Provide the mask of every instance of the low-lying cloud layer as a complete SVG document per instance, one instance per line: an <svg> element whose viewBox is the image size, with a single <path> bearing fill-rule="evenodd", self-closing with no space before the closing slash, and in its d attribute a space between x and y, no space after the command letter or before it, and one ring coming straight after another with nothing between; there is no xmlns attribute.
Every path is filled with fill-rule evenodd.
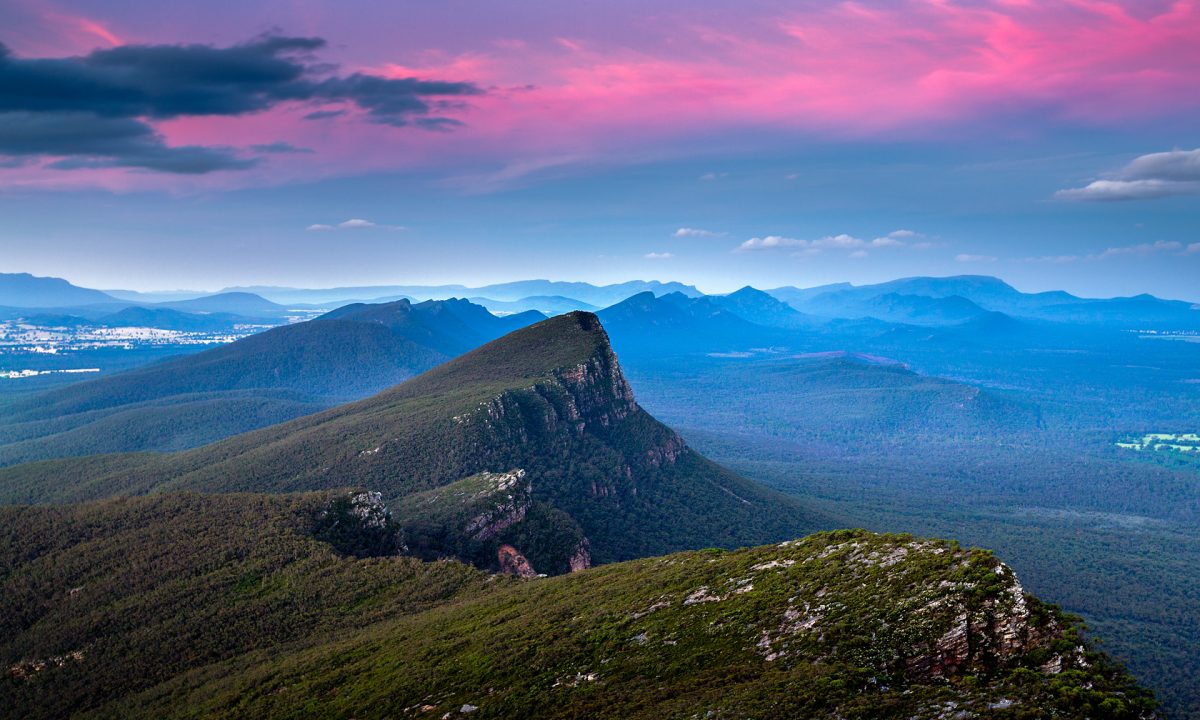
<svg viewBox="0 0 1200 720"><path fill-rule="evenodd" d="M194 174L248 168L258 161L234 148L214 146L171 146L152 124L156 121L205 116L237 116L262 112L290 102L314 106L310 117L330 117L354 108L370 122L397 127L411 126L442 130L454 127L459 121L437 114L449 108L453 99L482 93L473 83L382 77L358 72L339 76L330 65L318 63L313 56L326 45L321 38L263 36L242 44L221 48L204 45L122 45L76 57L22 59L0 43L0 156L26 161L50 158L52 168L126 167L165 172ZM299 152L283 142L256 147L258 153Z"/></svg>

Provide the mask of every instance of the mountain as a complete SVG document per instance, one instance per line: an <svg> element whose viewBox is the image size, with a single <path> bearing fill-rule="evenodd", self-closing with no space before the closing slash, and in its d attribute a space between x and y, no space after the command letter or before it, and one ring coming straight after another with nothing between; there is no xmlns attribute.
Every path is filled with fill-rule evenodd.
<svg viewBox="0 0 1200 720"><path fill-rule="evenodd" d="M222 312L197 313L157 307L132 306L98 318L94 324L110 327L148 327L191 332L205 332L230 330L239 325L277 325L281 321L271 318L256 318Z"/></svg>
<svg viewBox="0 0 1200 720"><path fill-rule="evenodd" d="M264 286L227 288L225 292L248 292L258 294L276 302L291 304L300 303L325 304L365 298L389 299L401 296L424 299L443 299L451 297L479 297L504 302L516 302L529 297L560 296L578 300L594 307L604 307L641 292L653 292L656 296L678 291L690 296L702 295L695 287L674 282L636 281L600 286L582 282L567 282L543 280L529 280L474 287L459 285L402 285L346 287L327 289L306 289Z"/></svg>
<svg viewBox="0 0 1200 720"><path fill-rule="evenodd" d="M1012 570L989 553L907 536L841 531L736 552L705 550L626 562L538 580L489 575L454 561L425 562L395 554L392 521L370 493L238 494L208 496L170 493L63 507L0 507L0 662L0 691L9 715L34 720L64 717L650 718L677 717L935 718L952 711L965 717L1154 718L1154 700L1082 636L1077 621L1025 592Z"/></svg>
<svg viewBox="0 0 1200 720"><path fill-rule="evenodd" d="M0 273L0 306L19 308L62 307L119 302L116 298L99 291L76 286L63 279L50 277L37 277L27 273Z"/></svg>
<svg viewBox="0 0 1200 720"><path fill-rule="evenodd" d="M791 286L785 286L765 291L772 296L797 308L811 298L823 294L842 290L853 289L853 285L847 282L843 282L805 288L799 288Z"/></svg>
<svg viewBox="0 0 1200 720"><path fill-rule="evenodd" d="M1200 330L1200 305L1179 301L1165 300L1146 294L1125 298L1117 298L1101 301L1087 301L1047 305L1038 309L1037 317L1062 322L1115 325L1138 330Z"/></svg>
<svg viewBox="0 0 1200 720"><path fill-rule="evenodd" d="M179 450L303 415L343 401L369 396L543 316L531 313L499 318L464 300L411 304L405 301L381 305L348 306L311 321L278 327L226 345L40 394L10 405L0 426L0 464L74 455L137 450Z"/></svg>
<svg viewBox="0 0 1200 720"><path fill-rule="evenodd" d="M140 291L120 289L102 289L105 293L115 298L140 304L147 304L183 300L189 300L211 295L212 291L186 290Z"/></svg>
<svg viewBox="0 0 1200 720"><path fill-rule="evenodd" d="M321 320L349 319L358 322L383 326L404 337L448 356L455 356L514 330L544 319L544 315L533 310L502 317L495 316L483 307L463 299L451 298L414 304L404 300L377 304L357 303L341 307L320 316Z"/></svg>
<svg viewBox="0 0 1200 720"><path fill-rule="evenodd" d="M306 304L327 306L331 304L343 304L350 302L389 301L403 296L408 297L433 298L460 297L472 294L469 288L463 285L421 286L374 285L372 286L350 286L316 289L270 286L238 286L225 288L222 292L241 292L259 295L274 302L289 305Z"/></svg>
<svg viewBox="0 0 1200 720"><path fill-rule="evenodd" d="M896 360L853 352L829 351L788 356L768 355L743 358L662 359L658 365L637 364L635 377L647 406L685 433L697 429L726 436L751 436L806 443L815 439L839 439L849 444L894 445L916 442L926 446L956 438L986 440L1002 435L1035 433L1042 425L1040 410L1035 403L953 380L917 374Z"/></svg>
<svg viewBox="0 0 1200 720"><path fill-rule="evenodd" d="M693 547L742 545L786 537L815 528L823 521L799 504L745 480L699 455L637 404L596 315L578 312L552 318L512 333L368 399L234 437L190 451L168 455L104 456L34 464L0 471L0 498L9 501L62 501L115 494L184 489L207 492L320 490L354 486L380 492L389 504L487 472L523 473L532 505L512 505L492 526L490 563L501 562L496 552L503 543L552 564L540 572L567 565L583 548L594 562L609 562ZM475 535L464 526L455 532Z"/></svg>
<svg viewBox="0 0 1200 720"><path fill-rule="evenodd" d="M254 317L277 316L286 314L288 310L285 306L279 305L253 293L235 292L226 292L192 299L158 303L156 307L171 309L194 313L228 313Z"/></svg>
<svg viewBox="0 0 1200 720"><path fill-rule="evenodd" d="M958 295L938 297L893 293L866 296L855 291L841 290L814 296L802 305L809 312L830 317L873 317L887 322L926 325L941 325L965 322L985 314L986 310L970 300Z"/></svg>
<svg viewBox="0 0 1200 720"><path fill-rule="evenodd" d="M635 281L599 286L581 282L568 282L541 280L530 280L484 286L476 289L475 294L499 300L516 300L531 296L565 296L588 303L595 307L604 307L621 301L637 293L650 292L659 296L677 292L690 297L698 297L703 294L693 286L675 282Z"/></svg>
<svg viewBox="0 0 1200 720"><path fill-rule="evenodd" d="M981 311L1001 312L1009 315L1057 322L1096 325L1122 329L1200 330L1200 306L1188 302L1164 300L1146 294L1130 298L1088 299L1060 291L1023 293L998 278L987 276L905 277L876 285L852 286L846 284L801 290L787 287L770 290L773 296L804 312L833 317L871 316L890 321L923 324L939 324L965 321Z"/></svg>
<svg viewBox="0 0 1200 720"><path fill-rule="evenodd" d="M560 296L532 296L513 301L500 301L482 297L471 297L470 301L483 306L494 313L512 313L533 310L543 313L549 316L580 310L587 311L597 311L599 307L572 298Z"/></svg>
<svg viewBox="0 0 1200 720"><path fill-rule="evenodd" d="M810 328L819 324L819 320L798 311L786 303L761 290L746 286L731 294L722 296L710 296L709 300L713 306L727 311L749 322L764 326L786 328Z"/></svg>
<svg viewBox="0 0 1200 720"><path fill-rule="evenodd" d="M644 354L739 350L756 344L769 345L780 335L780 330L757 325L724 308L721 299L707 297L693 298L677 293L656 297L651 292L644 292L602 310L598 313L621 353Z"/></svg>

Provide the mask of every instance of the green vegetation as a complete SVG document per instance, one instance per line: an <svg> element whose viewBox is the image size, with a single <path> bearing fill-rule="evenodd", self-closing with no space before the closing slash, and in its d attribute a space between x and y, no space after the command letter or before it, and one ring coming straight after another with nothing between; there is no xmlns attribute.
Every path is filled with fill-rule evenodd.
<svg viewBox="0 0 1200 720"><path fill-rule="evenodd" d="M368 532L378 526L370 512L354 513L355 496L328 493L279 496L167 494L62 507L19 507L0 510L0 657L7 671L0 679L0 703L18 717L395 717L469 714L481 718L804 717L937 717L949 708L997 717L1147 717L1153 702L1127 676L1082 641L1070 618L1022 593L1012 573L989 554L944 543L854 531L819 534L796 542L732 552L709 550L611 565L565 576L524 582L487 575L455 562L426 563L402 557L356 559L335 553L311 534L331 512Z"/></svg>
<svg viewBox="0 0 1200 720"><path fill-rule="evenodd" d="M301 494L283 496L170 494L149 498L118 499L74 507L0 507L0 653L5 671L0 676L0 706L7 717L60 718L141 691L186 671L238 655L336 635L385 619L425 610L459 594L475 594L497 581L458 563L424 563L400 556L357 560L341 556L311 535L337 495Z"/></svg>

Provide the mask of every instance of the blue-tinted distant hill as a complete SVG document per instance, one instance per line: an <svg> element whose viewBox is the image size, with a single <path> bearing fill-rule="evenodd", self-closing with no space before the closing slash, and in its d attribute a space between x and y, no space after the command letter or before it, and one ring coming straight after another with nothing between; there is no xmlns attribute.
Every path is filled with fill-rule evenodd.
<svg viewBox="0 0 1200 720"><path fill-rule="evenodd" d="M0 273L0 306L19 308L63 307L120 302L115 298L100 291L76 286L61 278L45 277L37 277L27 273Z"/></svg>
<svg viewBox="0 0 1200 720"><path fill-rule="evenodd" d="M579 310L586 311L594 311L600 309L593 305L573 298L561 296L533 296L511 301L503 301L482 297L470 297L471 302L481 305L496 313L514 313L534 310L550 316Z"/></svg>
<svg viewBox="0 0 1200 720"><path fill-rule="evenodd" d="M748 321L722 306L730 303L719 298L703 297L694 298L677 293L656 297L650 292L643 292L602 310L598 313L619 353L676 353L726 351L738 350L753 345L770 344L787 333L783 329L766 327Z"/></svg>
<svg viewBox="0 0 1200 720"><path fill-rule="evenodd" d="M746 286L729 295L717 296L709 296L710 303L717 308L727 311L749 322L762 326L795 329L812 328L821 324L822 320L796 310L786 303L761 290Z"/></svg>
<svg viewBox="0 0 1200 720"><path fill-rule="evenodd" d="M0 426L0 464L89 453L134 450L164 450L190 447L243 431L297 417L340 402L364 397L407 379L516 328L545 318L536 312L500 318L462 299L414 304L403 301L381 305L352 305L308 322L282 326L216 348L36 395L9 405Z"/></svg>
<svg viewBox="0 0 1200 720"><path fill-rule="evenodd" d="M225 292L193 299L158 303L152 307L172 309L186 312L221 313L228 313L254 317L279 316L287 313L288 308L273 302L253 293L235 292Z"/></svg>
<svg viewBox="0 0 1200 720"><path fill-rule="evenodd" d="M567 282L544 280L527 280L476 287L457 285L405 285L344 287L325 289L309 289L261 286L227 288L226 292L235 291L255 293L278 303L291 304L299 303L324 304L361 299L381 299L402 296L420 299L444 299L452 297L482 297L497 301L514 302L530 297L547 296L560 296L580 301L594 307L606 307L641 292L652 292L656 295L678 292L694 297L703 294L693 286L674 282L636 281L600 286L582 282Z"/></svg>
<svg viewBox="0 0 1200 720"><path fill-rule="evenodd" d="M131 306L111 314L102 316L94 321L77 322L75 324L84 324L89 323L109 327L148 327L189 332L206 332L230 330L239 325L279 325L282 321L277 318L251 317L225 312L194 313L168 308L157 307ZM49 319L33 317L30 321L40 324Z"/></svg>
<svg viewBox="0 0 1200 720"><path fill-rule="evenodd" d="M1012 316L1054 321L1108 326L1113 328L1183 330L1200 329L1200 306L1186 302L1160 299L1149 295L1106 299L1083 298L1061 291L1023 293L998 278L987 276L954 276L905 278L873 285L855 286L843 284L806 289L787 287L772 289L770 293L798 310L828 317L873 317L891 321L924 324L942 324L966 321L983 311L1001 312Z"/></svg>
<svg viewBox="0 0 1200 720"><path fill-rule="evenodd" d="M941 325L963 322L986 314L986 310L967 298L957 295L938 297L893 293L867 296L847 290L839 290L815 296L803 304L807 312L826 317L871 317L890 322L908 323L922 325Z"/></svg>

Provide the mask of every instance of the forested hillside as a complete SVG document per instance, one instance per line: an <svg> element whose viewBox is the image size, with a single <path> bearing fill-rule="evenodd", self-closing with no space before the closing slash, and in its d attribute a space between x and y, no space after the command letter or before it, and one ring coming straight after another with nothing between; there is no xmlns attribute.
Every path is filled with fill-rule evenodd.
<svg viewBox="0 0 1200 720"><path fill-rule="evenodd" d="M62 507L0 508L1 699L7 712L23 718L94 717L431 717L538 718L781 717L933 717L950 709L998 717L1150 718L1152 699L1082 639L1072 618L1024 593L1013 573L988 553L910 537L844 531L738 552L702 551L616 564L556 578L527 581L489 576L453 561L427 563L402 556L354 558L321 539L339 522L335 540L346 548L388 526L384 515L350 494L304 494L284 496L171 494Z"/></svg>

